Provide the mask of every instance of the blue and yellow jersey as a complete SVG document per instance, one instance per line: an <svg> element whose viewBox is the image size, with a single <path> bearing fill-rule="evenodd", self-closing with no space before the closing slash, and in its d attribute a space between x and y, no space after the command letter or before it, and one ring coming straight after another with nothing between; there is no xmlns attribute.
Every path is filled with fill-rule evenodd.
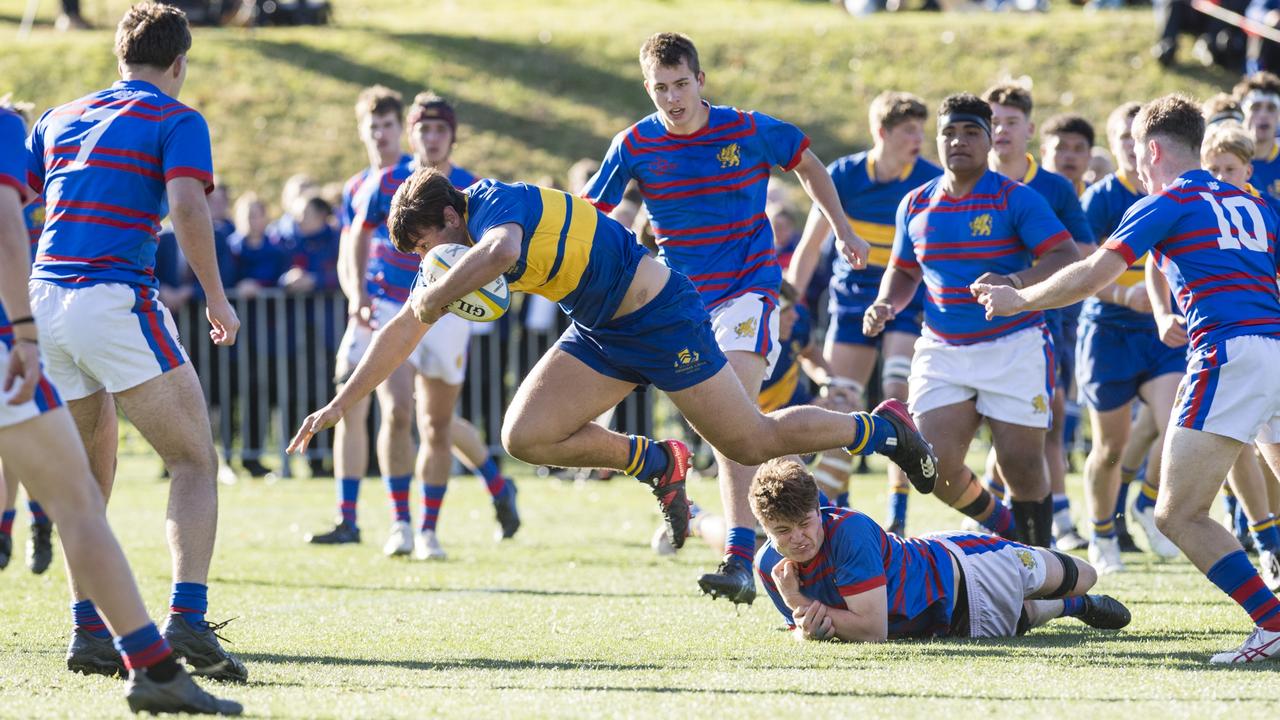
<svg viewBox="0 0 1280 720"><path fill-rule="evenodd" d="M795 306L796 317L789 338L779 338L782 346L777 360L769 377L763 382L758 399L758 405L762 412L770 412L796 404L805 404L808 394L807 389L801 381L801 368L798 359L811 341L811 320L808 310L799 304Z"/></svg>
<svg viewBox="0 0 1280 720"><path fill-rule="evenodd" d="M1082 199L1082 204L1093 231L1099 242L1103 241L1113 233L1127 210L1144 197L1135 184L1113 172L1088 189ZM1081 320L1130 329L1155 332L1154 315L1137 312L1122 305L1103 301L1097 298L1087 298L1084 303ZM1146 259L1144 254L1135 260L1116 282L1121 286L1130 287L1145 281L1144 267Z"/></svg>
<svg viewBox="0 0 1280 720"><path fill-rule="evenodd" d="M504 275L512 290L537 294L555 302L576 322L588 328L600 326L612 319L629 288L637 267L646 253L631 231L600 212L588 202L561 191L522 183L508 184L486 179L465 190L468 198L465 220L470 237L478 243L490 229L513 222L523 229L520 258Z"/></svg>
<svg viewBox="0 0 1280 720"><path fill-rule="evenodd" d="M1260 191L1263 198L1274 211L1280 214L1280 142L1275 142L1267 157L1252 159L1253 172L1250 182Z"/></svg>
<svg viewBox="0 0 1280 720"><path fill-rule="evenodd" d="M1075 187L1069 179L1041 167L1031 155L1026 155L1029 165L1027 174L1018 180L1035 190L1043 197L1070 234L1075 242L1083 244L1096 244L1096 237L1085 214Z"/></svg>
<svg viewBox="0 0 1280 720"><path fill-rule="evenodd" d="M845 213L855 233L870 245L866 268L857 271L838 253L834 266L833 282L848 285L853 282L877 286L891 256L895 230L895 216L902 198L910 191L942 174L942 169L924 159L918 159L907 166L899 176L887 182L876 181L875 162L867 151L836 159L828 168Z"/></svg>

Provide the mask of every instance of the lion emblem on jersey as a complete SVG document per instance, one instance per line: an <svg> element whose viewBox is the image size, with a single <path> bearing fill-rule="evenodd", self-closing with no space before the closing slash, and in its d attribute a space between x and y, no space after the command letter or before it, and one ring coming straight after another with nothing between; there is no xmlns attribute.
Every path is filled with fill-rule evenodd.
<svg viewBox="0 0 1280 720"><path fill-rule="evenodd" d="M732 167L736 167L740 165L740 148L737 143L733 143L722 148L717 155L717 159L720 163L721 169Z"/></svg>
<svg viewBox="0 0 1280 720"><path fill-rule="evenodd" d="M971 221L969 225L972 237L989 237L992 232L992 217L988 212L978 216Z"/></svg>
<svg viewBox="0 0 1280 720"><path fill-rule="evenodd" d="M1044 394L1040 394L1032 399L1032 403L1035 413L1040 414L1048 413L1048 402L1047 398Z"/></svg>
<svg viewBox="0 0 1280 720"><path fill-rule="evenodd" d="M1037 565L1037 561L1032 551L1024 549L1020 549L1015 552L1026 569L1034 569Z"/></svg>
<svg viewBox="0 0 1280 720"><path fill-rule="evenodd" d="M737 338L745 338L753 336L756 332L757 324L757 319L753 317L739 323L733 327Z"/></svg>

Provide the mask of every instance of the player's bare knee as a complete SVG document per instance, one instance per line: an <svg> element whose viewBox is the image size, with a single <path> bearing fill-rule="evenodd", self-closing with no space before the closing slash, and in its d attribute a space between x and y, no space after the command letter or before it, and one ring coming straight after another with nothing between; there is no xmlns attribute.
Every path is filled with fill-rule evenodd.
<svg viewBox="0 0 1280 720"><path fill-rule="evenodd" d="M1096 584L1098 576L1095 568L1090 564L1077 558L1071 558L1078 570L1078 578L1074 588L1071 594L1078 595L1086 593Z"/></svg>

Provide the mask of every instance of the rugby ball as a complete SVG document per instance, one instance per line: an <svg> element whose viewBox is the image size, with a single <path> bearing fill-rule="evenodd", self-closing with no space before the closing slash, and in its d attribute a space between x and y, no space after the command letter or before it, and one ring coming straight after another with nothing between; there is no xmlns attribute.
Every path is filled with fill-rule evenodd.
<svg viewBox="0 0 1280 720"><path fill-rule="evenodd" d="M483 287L449 304L446 309L458 316L468 320L482 322L492 322L502 317L510 307L511 295L506 279L501 275ZM470 248L460 244L444 244L432 248L423 259L420 268L420 281L428 284L436 281L460 260Z"/></svg>

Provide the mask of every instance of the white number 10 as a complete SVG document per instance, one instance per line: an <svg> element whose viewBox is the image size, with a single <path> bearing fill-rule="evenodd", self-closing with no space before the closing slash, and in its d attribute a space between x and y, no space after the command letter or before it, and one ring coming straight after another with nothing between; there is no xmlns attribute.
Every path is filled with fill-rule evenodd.
<svg viewBox="0 0 1280 720"><path fill-rule="evenodd" d="M1243 244L1244 249L1267 253L1268 247L1265 222L1257 206L1250 198L1243 196L1226 197L1221 203L1211 193L1201 191L1200 196L1209 203L1216 217L1220 234L1217 239L1220 248L1226 250L1239 250ZM1250 232L1245 226L1241 212L1242 208L1248 216L1254 231Z"/></svg>

